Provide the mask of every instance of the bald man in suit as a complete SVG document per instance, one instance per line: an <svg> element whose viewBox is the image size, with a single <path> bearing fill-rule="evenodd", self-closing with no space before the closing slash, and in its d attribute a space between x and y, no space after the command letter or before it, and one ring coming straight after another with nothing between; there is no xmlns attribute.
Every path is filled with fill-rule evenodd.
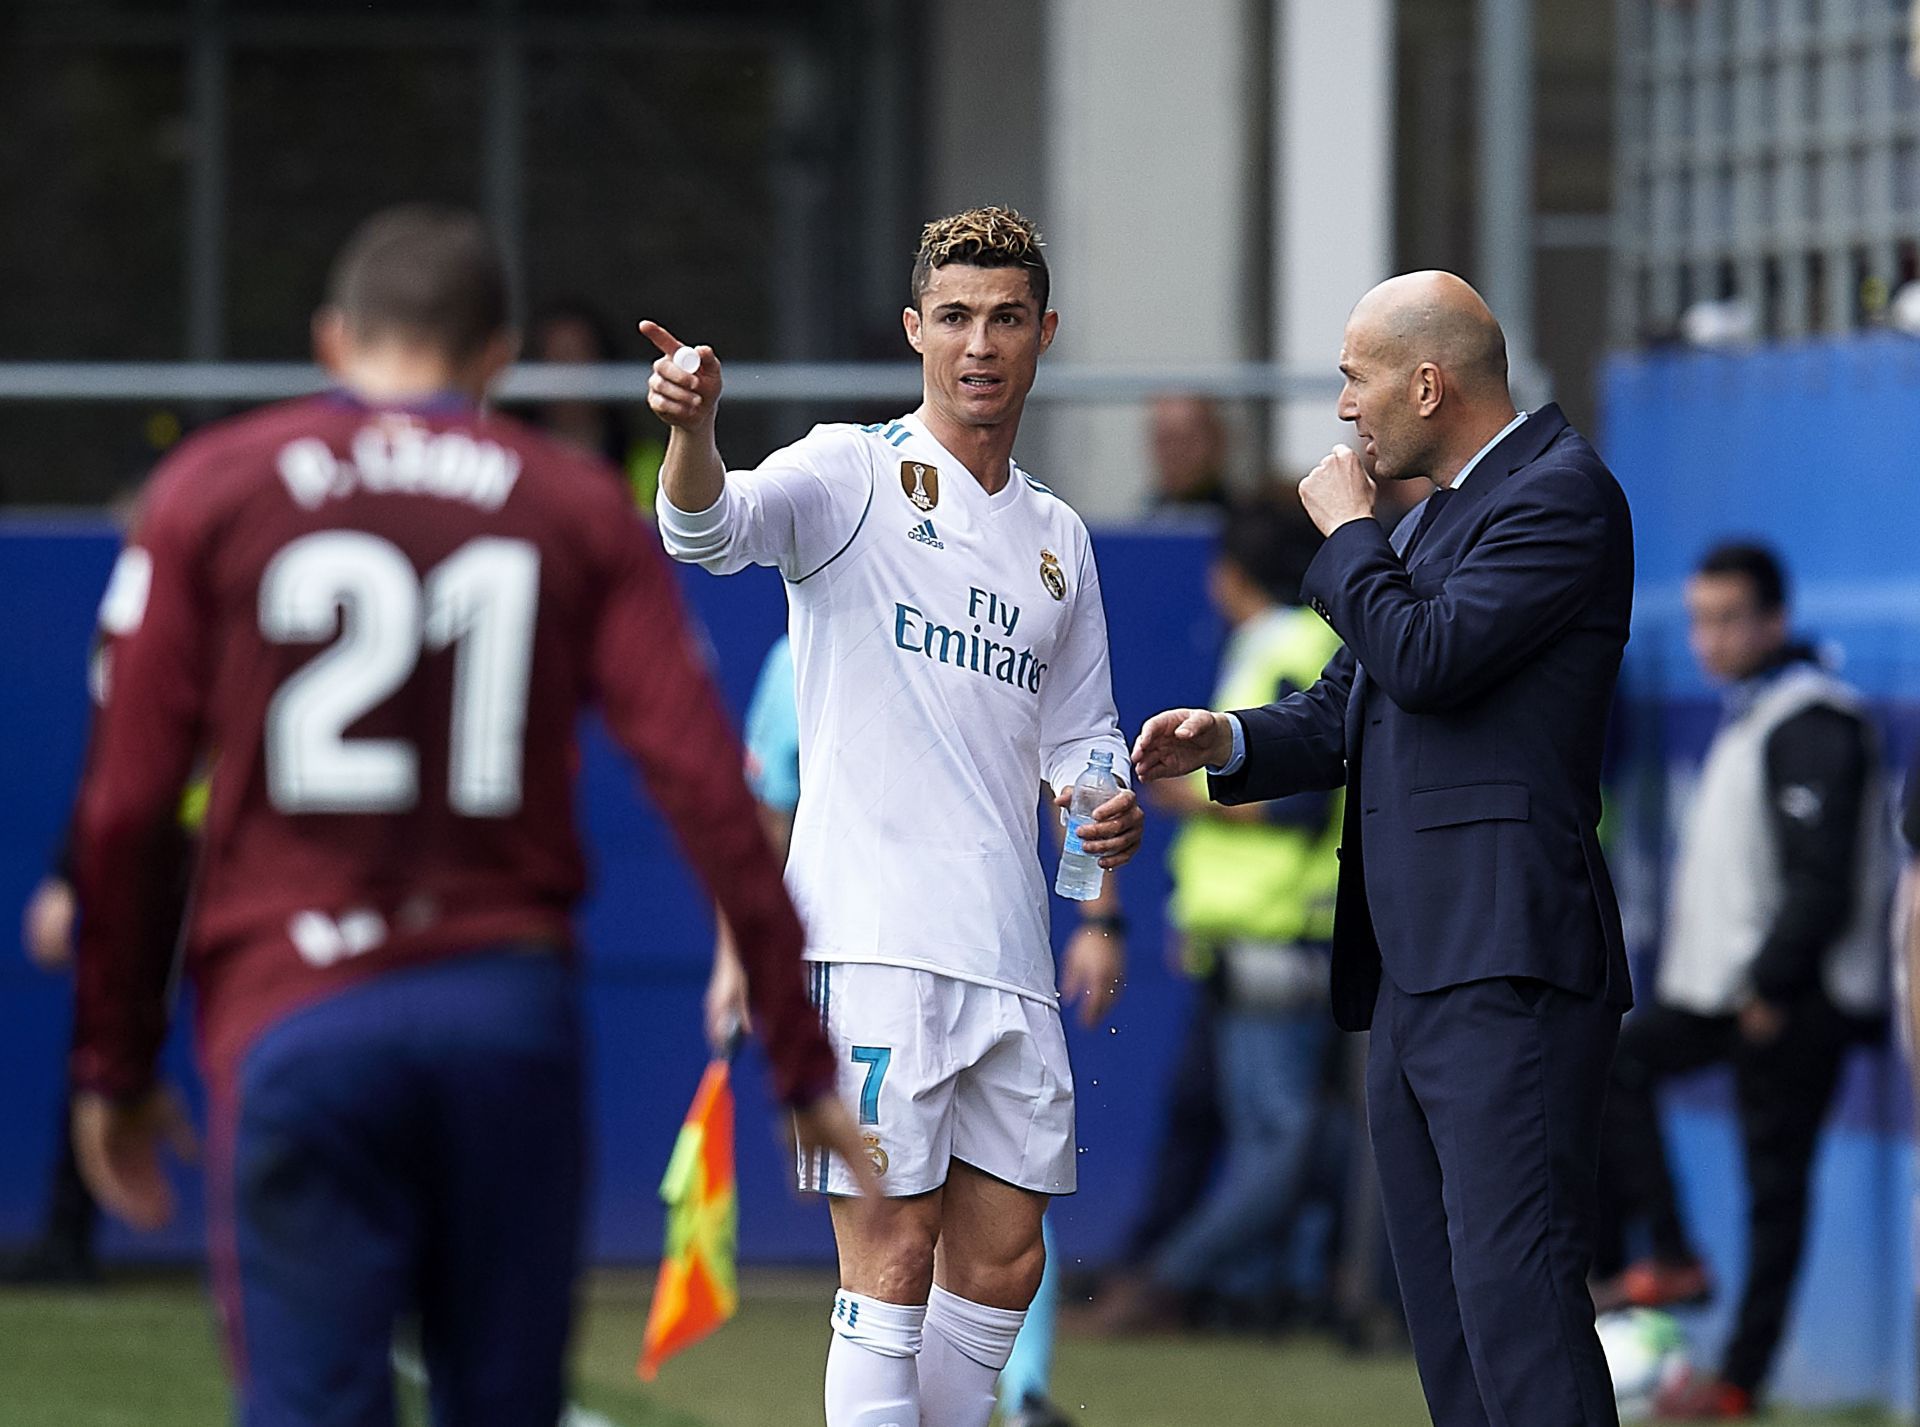
<svg viewBox="0 0 1920 1427"><path fill-rule="evenodd" d="M1301 484L1302 501L1326 537L1304 588L1347 645L1312 688L1256 710L1171 710L1148 721L1133 752L1138 776L1153 780L1207 767L1212 798L1231 805L1344 785L1347 795L1332 974L1335 1017L1347 1030L1371 1029L1367 1100L1391 1243L1427 1401L1436 1427L1613 1427L1618 1416L1585 1282L1592 1251L1599 1123L1612 1053L1630 993L1617 903L1597 838L1603 737L1630 618L1633 567L1629 508L1611 473L1555 406L1519 413L1508 392L1504 334L1477 292L1452 274L1427 272L1393 278L1362 297L1345 328L1339 415L1354 426L1359 449L1339 445ZM1437 490L1388 537L1373 516L1378 483L1427 478Z"/></svg>

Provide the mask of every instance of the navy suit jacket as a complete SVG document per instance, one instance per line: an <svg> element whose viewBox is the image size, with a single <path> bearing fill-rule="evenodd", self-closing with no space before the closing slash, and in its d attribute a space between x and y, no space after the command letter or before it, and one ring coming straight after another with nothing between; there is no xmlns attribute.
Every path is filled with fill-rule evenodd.
<svg viewBox="0 0 1920 1427"><path fill-rule="evenodd" d="M1633 573L1630 513L1622 490L1590 444L1551 405L1532 414L1474 466L1403 563L1397 546L1412 537L1424 508L1405 516L1393 543L1374 520L1354 520L1332 532L1307 571L1305 592L1346 643L1312 688L1262 708L1236 711L1245 731L1246 763L1232 775L1210 780L1214 800L1237 804L1345 785L1347 798L1334 936L1333 991L1335 1019L1352 1031L1369 1026L1382 972L1413 995L1498 976L1527 977L1624 1006L1632 1001L1617 900L1598 841L1601 760L1610 705L1629 628Z"/></svg>

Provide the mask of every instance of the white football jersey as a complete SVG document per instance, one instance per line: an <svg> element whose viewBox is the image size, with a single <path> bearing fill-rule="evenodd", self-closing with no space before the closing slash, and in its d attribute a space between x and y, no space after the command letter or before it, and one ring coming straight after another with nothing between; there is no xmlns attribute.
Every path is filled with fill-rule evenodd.
<svg viewBox="0 0 1920 1427"><path fill-rule="evenodd" d="M775 566L786 578L800 722L801 786L787 880L809 932L810 959L910 965L1050 1000L1057 996L1048 929L1048 890L1037 854L1038 784L1069 787L1097 748L1109 751L1123 778L1128 765L1111 692L1106 625L1090 538L1075 511L1016 466L1003 490L992 496L912 415L872 427L820 426L752 471L733 472L712 509L689 515L659 498L660 531L671 555L726 575L753 563Z"/></svg>

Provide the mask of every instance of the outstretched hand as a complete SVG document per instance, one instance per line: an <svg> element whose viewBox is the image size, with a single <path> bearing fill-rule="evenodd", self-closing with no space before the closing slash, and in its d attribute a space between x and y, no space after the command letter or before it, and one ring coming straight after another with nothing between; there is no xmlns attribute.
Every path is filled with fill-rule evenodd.
<svg viewBox="0 0 1920 1427"><path fill-rule="evenodd" d="M1148 781L1181 777L1205 767L1222 767L1232 756L1232 731L1226 715L1208 710L1183 708L1163 712L1148 719L1137 738L1130 757L1137 776Z"/></svg>
<svg viewBox="0 0 1920 1427"><path fill-rule="evenodd" d="M720 363L709 347L689 347L658 323L642 319L637 328L662 354L654 363L648 386L648 407L668 426L689 431L712 428L722 385ZM683 350L693 350L700 358L698 367L690 372L679 366L674 357Z"/></svg>

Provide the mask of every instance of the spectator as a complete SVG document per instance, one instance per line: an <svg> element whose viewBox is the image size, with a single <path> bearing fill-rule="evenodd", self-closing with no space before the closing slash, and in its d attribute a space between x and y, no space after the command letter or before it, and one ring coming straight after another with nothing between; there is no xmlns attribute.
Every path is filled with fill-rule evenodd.
<svg viewBox="0 0 1920 1427"><path fill-rule="evenodd" d="M1242 808L1214 806L1191 780L1153 784L1160 808L1185 820L1171 855L1175 886L1170 913L1183 942L1183 965L1205 984L1196 1021L1209 1031L1210 1044L1188 1051L1194 1066L1210 1066L1214 1086L1187 1086L1183 1098L1218 1103L1224 1137L1220 1179L1202 1196L1205 1174L1187 1177L1191 1197L1145 1259L1146 1273L1117 1281L1104 1297L1095 1321L1110 1332L1151 1324L1207 1293L1245 1313L1275 1300L1281 1244L1311 1174L1313 1154L1327 1128L1326 1070L1333 1027L1327 1011L1328 954L1341 819L1340 794L1315 793ZM1232 628L1215 701L1228 706L1256 705L1312 685L1340 642L1320 617L1298 605L1300 577L1320 540L1296 506L1293 518L1275 507L1233 509L1209 577L1210 595Z"/></svg>
<svg viewBox="0 0 1920 1427"><path fill-rule="evenodd" d="M1223 509L1230 499L1226 477L1228 434L1218 402L1201 396L1168 394L1154 399L1150 412L1150 440L1154 472L1153 507L1161 511L1178 508Z"/></svg>
<svg viewBox="0 0 1920 1427"><path fill-rule="evenodd" d="M558 398L538 403L526 413L529 423L576 447L601 457L630 481L638 508L651 513L663 443L634 440L626 415L618 405L604 401ZM529 358L537 363L596 364L618 360L621 354L611 329L591 306L571 298L554 304L532 325Z"/></svg>
<svg viewBox="0 0 1920 1427"><path fill-rule="evenodd" d="M1774 1357L1803 1248L1812 1155L1848 1046L1885 1016L1883 910L1889 867L1881 822L1885 805L1879 750L1859 694L1821 667L1813 651L1790 637L1785 575L1771 550L1727 543L1704 558L1685 590L1694 654L1709 677L1727 686L1722 723L1709 749L1681 837L1654 1000L1628 1020L1619 1043L1603 1138L1602 1185L1616 1218L1645 1221L1653 1252L1595 1288L1598 1307L1657 1306L1706 1299L1713 1285L1680 1220L1656 1112L1655 1093L1667 1079L1719 1062L1733 1065L1750 1195L1748 1271L1734 1332L1717 1375L1699 1375L1663 1395L1661 1412L1696 1419L1739 1419L1752 1412Z"/></svg>
<svg viewBox="0 0 1920 1427"><path fill-rule="evenodd" d="M87 1285L99 1280L94 1244L99 1212L79 1173L73 1151L67 1095L63 1097L57 1133L55 1167L46 1216L39 1237L21 1250L0 1258L0 1283L19 1285ZM22 938L27 957L38 969L51 974L65 974L72 968L75 907L73 889L62 868L41 880L23 914Z"/></svg>

